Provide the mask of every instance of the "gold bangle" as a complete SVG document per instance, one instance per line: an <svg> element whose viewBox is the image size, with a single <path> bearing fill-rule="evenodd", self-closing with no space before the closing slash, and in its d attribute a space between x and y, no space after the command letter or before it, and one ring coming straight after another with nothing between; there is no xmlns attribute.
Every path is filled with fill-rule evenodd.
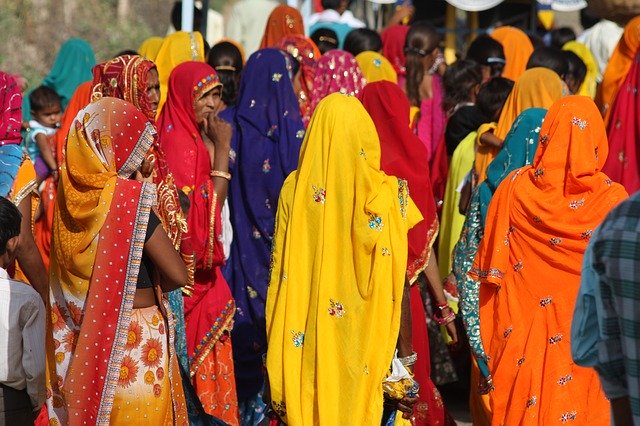
<svg viewBox="0 0 640 426"><path fill-rule="evenodd" d="M231 179L231 175L230 173L216 170L214 170L210 172L210 176L213 177L218 177L226 179L228 181L232 180Z"/></svg>

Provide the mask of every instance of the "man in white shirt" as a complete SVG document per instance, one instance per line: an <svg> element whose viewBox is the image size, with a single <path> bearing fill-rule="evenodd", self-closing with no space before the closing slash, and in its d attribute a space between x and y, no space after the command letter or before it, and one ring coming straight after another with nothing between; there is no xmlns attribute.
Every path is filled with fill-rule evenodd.
<svg viewBox="0 0 640 426"><path fill-rule="evenodd" d="M351 2L350 0L322 0L321 3L324 10L321 12L312 14L308 23L309 33L311 34L319 28L327 28L335 31L338 37L339 47L342 48L345 39L347 35L351 30L366 27L365 23L356 18L348 8Z"/></svg>
<svg viewBox="0 0 640 426"><path fill-rule="evenodd" d="M268 18L271 13L280 3L273 0L240 0L232 6L225 20L226 30L226 37L241 43L245 51L245 57L247 58L259 48L265 29Z"/></svg>
<svg viewBox="0 0 640 426"><path fill-rule="evenodd" d="M33 423L45 399L45 307L38 293L28 284L9 278L6 268L13 262L20 231L21 216L17 208L7 199L0 197L0 425L25 425Z"/></svg>

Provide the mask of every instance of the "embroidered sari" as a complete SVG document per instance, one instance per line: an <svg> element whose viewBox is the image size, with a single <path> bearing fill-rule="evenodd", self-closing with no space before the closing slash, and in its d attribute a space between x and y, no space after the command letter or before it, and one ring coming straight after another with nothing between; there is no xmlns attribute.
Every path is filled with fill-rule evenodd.
<svg viewBox="0 0 640 426"><path fill-rule="evenodd" d="M617 94L609 112L610 119L607 128L610 154L602 170L615 181L623 185L629 194L635 193L640 187L640 169L638 147L638 141L640 141L640 127L637 122L640 112L640 104L637 93L640 83L640 50L638 50L630 69Z"/></svg>
<svg viewBox="0 0 640 426"><path fill-rule="evenodd" d="M381 171L407 181L408 190L424 219L415 225L408 233L408 241L407 278L412 285L411 298L412 321L413 331L412 338L414 351L419 355L414 368L415 377L421 387L419 400L414 409L417 425L444 425L449 420L444 408L440 394L431 380L430 370L429 344L426 326L426 316L423 300L416 282L418 275L424 271L430 259L430 252L438 233L438 219L426 161L426 151L422 143L412 132L409 126L409 116L410 104L404 93L395 83L384 81L367 84L362 93L362 103L369 113L375 125L380 139L381 159Z"/></svg>
<svg viewBox="0 0 640 426"><path fill-rule="evenodd" d="M366 51L357 55L355 58L367 82L370 83L383 80L392 82L397 84L398 80L397 74L390 62L383 56L376 52Z"/></svg>
<svg viewBox="0 0 640 426"><path fill-rule="evenodd" d="M324 54L317 63L315 76L311 96L310 115L312 115L318 103L325 97L332 93L338 92L344 94L355 96L359 95L366 83L366 81L355 59L351 53L341 50L334 49Z"/></svg>
<svg viewBox="0 0 640 426"><path fill-rule="evenodd" d="M167 424L183 424L187 423L186 410L176 358L161 349L162 332L151 333L156 338L146 352L147 358L133 359L128 353L132 346L140 342L131 334L137 309L132 309L150 210L155 201L155 185L128 179L141 164L155 139L155 128L133 105L114 98L103 98L81 110L68 137L66 160L60 171L60 182L54 219L50 284L52 336L47 341L48 394L47 407L51 424L109 424L127 409L118 403L126 400L126 388L144 379L146 392L135 395L133 405L143 401L149 421ZM143 376L137 373L145 368L162 366L162 372L154 371ZM154 395L159 391L168 398L159 399Z"/></svg>
<svg viewBox="0 0 640 426"><path fill-rule="evenodd" d="M628 22L620 39L615 49L611 55L604 71L602 81L598 89L596 101L604 116L605 127L609 125L609 117L611 113L611 107L615 99L617 94L622 87L625 79L629 73L635 59L635 55L640 47L640 15Z"/></svg>
<svg viewBox="0 0 640 426"><path fill-rule="evenodd" d="M235 156L229 188L230 211L234 237L231 247L231 254L224 271L238 309L235 318L233 336L238 396L239 400L243 401L253 397L261 390L263 383L262 356L266 351L265 318L265 302L269 277L270 257L278 198L284 180L297 167L300 149L305 132L291 81L289 57L280 50L272 49L261 49L250 57L244 69L234 121L234 140L232 144Z"/></svg>
<svg viewBox="0 0 640 426"><path fill-rule="evenodd" d="M501 76L512 80L517 81L521 75L525 72L528 60L534 49L529 37L521 29L509 26L502 26L494 30L490 35L494 39L500 43L503 47L506 62Z"/></svg>
<svg viewBox="0 0 640 426"><path fill-rule="evenodd" d="M160 88L160 99L156 115L159 116L167 99L168 89L168 83L172 70L178 65L184 62L191 61L205 62L204 47L204 41L202 35L198 32L194 32L190 33L182 31L178 31L164 38L156 57L153 61L156 64L159 76Z"/></svg>
<svg viewBox="0 0 640 426"><path fill-rule="evenodd" d="M176 67L169 80L169 94L166 105L158 120L161 147L166 156L168 169L173 175L177 186L189 196L190 206L187 218L188 231L182 235L181 252L195 255L195 282L193 294L184 298L187 350L190 374L196 391L206 411L230 424L238 424L237 404L231 342L228 335L233 326L235 307L228 285L221 273L220 268L224 261L224 253L220 237L222 200L218 200L210 175L211 169L210 157L203 141L195 116L194 104L203 94L221 85L215 72L208 64L197 62L186 62Z"/></svg>
<svg viewBox="0 0 640 426"><path fill-rule="evenodd" d="M65 110L73 94L78 86L82 83L91 80L91 71L96 62L93 50L87 42L79 38L71 38L62 44L51 69L49 73L44 79L41 84L55 90L57 94L61 97L61 108ZM28 95L23 97L23 121L27 121L31 119L31 108Z"/></svg>
<svg viewBox="0 0 640 426"><path fill-rule="evenodd" d="M307 37L299 35L290 35L281 39L277 46L280 49L285 51L294 57L300 63L300 86L302 91L298 94L297 93L300 106L300 112L306 129L311 116L310 109L310 98L316 71L316 65L321 55L317 47L313 41Z"/></svg>
<svg viewBox="0 0 640 426"><path fill-rule="evenodd" d="M266 363L270 382L272 407L286 424L380 424L383 412L382 382L389 369L399 334L401 307L407 261L407 231L422 218L408 195L406 181L387 175L380 171L380 148L374 124L358 99L333 93L320 102L305 136L298 170L288 177L282 189L278 206L271 278L268 289L266 313L268 348Z"/></svg>
<svg viewBox="0 0 640 426"><path fill-rule="evenodd" d="M572 96L555 102L547 114L540 132L539 146L532 164L516 170L507 176L495 192L487 214L484 234L469 276L480 281L480 331L495 389L489 394L493 413L492 424L544 424L574 420L581 424L609 424L609 404L602 391L595 371L575 365L570 355L570 327L579 286L582 256L592 232L614 206L628 195L623 188L600 171L608 152L606 134L601 117L594 103L586 97Z"/></svg>
<svg viewBox="0 0 640 426"><path fill-rule="evenodd" d="M523 111L529 108L548 108L564 95L563 84L559 76L548 68L532 68L524 72L516 82L503 107L494 133L499 138L504 140L516 119ZM474 169L479 183L485 179L487 168L500 150L500 148L484 145L477 146Z"/></svg>
<svg viewBox="0 0 640 426"><path fill-rule="evenodd" d="M261 42L260 49L277 47L283 38L288 36L297 35L304 36L305 33L304 28L303 19L299 11L295 8L285 5L278 5L271 13L267 21L263 37Z"/></svg>

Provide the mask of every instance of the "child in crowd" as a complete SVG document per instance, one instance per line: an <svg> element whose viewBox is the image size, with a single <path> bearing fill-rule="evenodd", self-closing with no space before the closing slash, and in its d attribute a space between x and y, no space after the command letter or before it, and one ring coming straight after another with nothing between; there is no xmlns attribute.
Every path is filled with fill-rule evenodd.
<svg viewBox="0 0 640 426"><path fill-rule="evenodd" d="M565 74L564 81L568 89L571 94L578 94L587 74L587 67L584 61L575 53L571 51L563 51L567 61L567 73Z"/></svg>
<svg viewBox="0 0 640 426"><path fill-rule="evenodd" d="M51 174L56 180L58 176L57 165L49 140L55 133L62 115L61 100L60 96L51 88L44 86L38 86L29 96L32 118L29 122L29 129L26 139L26 146L29 155L34 164L37 176L38 182L42 182L47 177Z"/></svg>
<svg viewBox="0 0 640 426"><path fill-rule="evenodd" d="M6 268L13 263L20 232L21 216L16 206L5 198L0 197L0 301L0 351L4 363L0 368L0 424L28 425L34 423L37 413L45 399L45 309L42 299L34 289L25 283L9 278Z"/></svg>
<svg viewBox="0 0 640 426"><path fill-rule="evenodd" d="M310 39L315 43L319 50L322 55L331 50L338 48L338 40L336 32L330 29L326 28L319 28L311 34Z"/></svg>

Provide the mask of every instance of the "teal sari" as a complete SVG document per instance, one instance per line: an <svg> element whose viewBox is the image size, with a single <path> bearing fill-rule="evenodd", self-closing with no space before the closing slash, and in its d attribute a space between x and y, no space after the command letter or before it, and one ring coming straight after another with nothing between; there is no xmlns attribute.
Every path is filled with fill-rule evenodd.
<svg viewBox="0 0 640 426"><path fill-rule="evenodd" d="M479 289L480 283L472 279L467 275L472 265L483 236L484 226L489 205L494 193L505 177L514 170L530 164L533 160L538 144L538 138L541 125L547 110L540 108L532 108L524 111L516 119L505 139L501 150L488 167L486 180L473 191L460 239L454 250L453 269L459 294L459 308L468 337L472 353L477 361L481 375L486 378L490 377L487 361L487 357L483 347L480 334L479 313Z"/></svg>

